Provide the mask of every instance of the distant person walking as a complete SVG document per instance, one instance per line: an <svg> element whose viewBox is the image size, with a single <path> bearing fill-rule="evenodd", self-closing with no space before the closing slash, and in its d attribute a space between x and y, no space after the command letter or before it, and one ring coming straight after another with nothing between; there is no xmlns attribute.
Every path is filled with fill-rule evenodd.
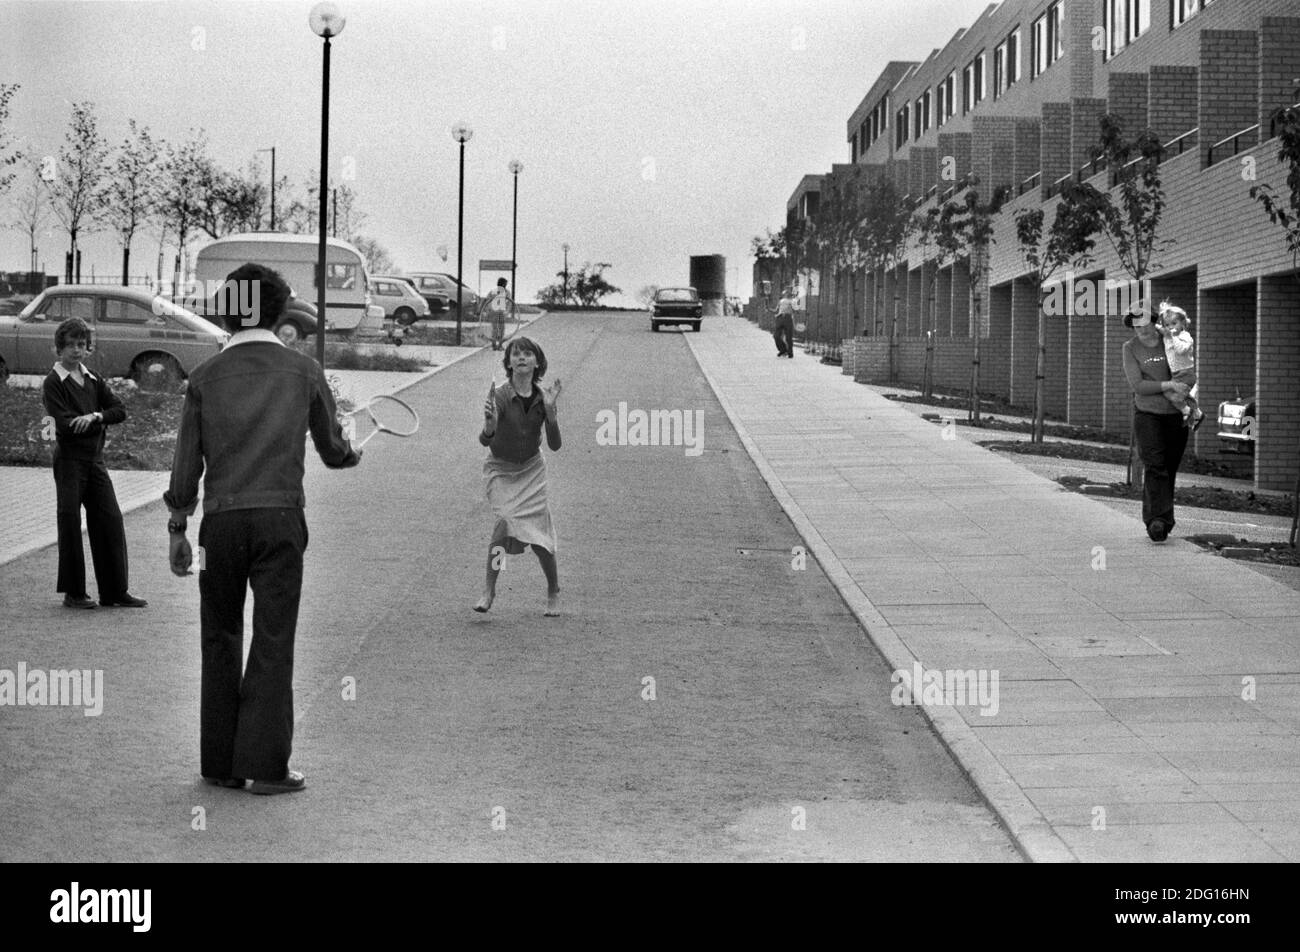
<svg viewBox="0 0 1300 952"><path fill-rule="evenodd" d="M97 605L87 594L84 554L81 537L81 508L85 506L87 527L100 604L105 607L146 607L146 601L129 594L127 546L122 515L103 456L107 426L125 421L126 409L104 379L88 370L82 361L92 351L93 337L90 328L81 318L68 318L59 324L53 337L58 360L43 383L44 409L54 423L56 440L53 452L53 470L56 487L58 558L57 592L64 593L64 607L92 610Z"/></svg>
<svg viewBox="0 0 1300 952"><path fill-rule="evenodd" d="M361 457L343 436L332 394L322 369L310 357L284 345L272 331L291 292L277 271L248 263L227 276L227 286L248 281L253 293L235 292L228 298L254 302L253 326L245 326L246 315L230 312L224 318L232 336L222 352L199 365L190 376L178 432L170 485L163 498L171 510L169 558L173 574L188 576L193 554L184 532L198 501L199 479L203 477L203 517L199 530L199 585L202 665L200 731L201 776L209 783L240 789L248 779L253 794L280 794L304 789L305 777L289 767L294 722L292 692L294 645L308 535L303 487L306 432L327 468L355 467ZM249 587L253 592L252 640L246 666L244 662L244 605Z"/></svg>
<svg viewBox="0 0 1300 952"><path fill-rule="evenodd" d="M773 334L779 357L793 358L793 328L794 298L792 289L788 289L783 292L777 306Z"/></svg>
<svg viewBox="0 0 1300 952"><path fill-rule="evenodd" d="M1122 345L1123 370L1134 395L1134 433L1144 471L1142 518L1151 541L1164 542L1175 523L1174 498L1176 477L1190 432L1183 422L1183 413L1166 397L1174 395L1185 397L1190 389L1188 385L1173 378L1161 334L1144 307L1141 311L1124 316L1124 325L1134 330L1134 336Z"/></svg>
<svg viewBox="0 0 1300 952"><path fill-rule="evenodd" d="M485 315L490 323L490 327L492 350L497 351L502 349L504 340L506 319L514 304L508 289L508 281L504 277L498 279L496 288L483 302L480 319Z"/></svg>
<svg viewBox="0 0 1300 952"><path fill-rule="evenodd" d="M549 507L545 459L539 447L544 429L549 449L554 453L562 447L556 407L562 384L558 378L548 391L539 386L549 367L541 346L523 336L507 344L502 362L510 377L507 383L499 387L494 384L484 404L484 423L478 442L489 449L483 468L487 498L497 518L489 545L484 592L474 611L487 612L495 599L497 579L504 554L519 555L530 545L539 560L547 582L547 617L559 614L559 587L556 555L558 542Z"/></svg>

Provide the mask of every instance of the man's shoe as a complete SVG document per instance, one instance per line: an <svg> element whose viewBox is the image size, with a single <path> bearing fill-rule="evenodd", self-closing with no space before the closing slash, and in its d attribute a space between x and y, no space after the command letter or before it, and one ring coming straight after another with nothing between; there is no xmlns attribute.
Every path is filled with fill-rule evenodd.
<svg viewBox="0 0 1300 952"><path fill-rule="evenodd" d="M1164 521L1160 519L1155 519L1147 526L1147 532L1150 539L1156 542L1163 542L1167 539L1168 533L1168 527Z"/></svg>
<svg viewBox="0 0 1300 952"><path fill-rule="evenodd" d="M100 604L105 607L123 607L142 608L147 606L147 601L143 599L133 596L128 593L125 593L113 599L105 599L101 598Z"/></svg>
<svg viewBox="0 0 1300 952"><path fill-rule="evenodd" d="M238 789L243 788L246 781L240 778L224 778L202 777L203 781L207 784L225 788Z"/></svg>
<svg viewBox="0 0 1300 952"><path fill-rule="evenodd" d="M95 601L87 596L81 596L65 595L63 602L64 607L80 609L94 609L96 605Z"/></svg>
<svg viewBox="0 0 1300 952"><path fill-rule="evenodd" d="M305 776L300 772L290 769L282 780L270 781L255 780L247 787L250 793L258 795L272 795L299 791L305 789Z"/></svg>

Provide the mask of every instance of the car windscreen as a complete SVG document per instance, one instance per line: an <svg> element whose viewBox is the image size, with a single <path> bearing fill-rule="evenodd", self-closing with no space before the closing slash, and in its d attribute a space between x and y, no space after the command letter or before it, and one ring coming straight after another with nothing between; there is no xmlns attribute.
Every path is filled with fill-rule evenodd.
<svg viewBox="0 0 1300 952"><path fill-rule="evenodd" d="M689 289L662 289L656 293L656 300L662 302L692 302L697 299L695 292Z"/></svg>

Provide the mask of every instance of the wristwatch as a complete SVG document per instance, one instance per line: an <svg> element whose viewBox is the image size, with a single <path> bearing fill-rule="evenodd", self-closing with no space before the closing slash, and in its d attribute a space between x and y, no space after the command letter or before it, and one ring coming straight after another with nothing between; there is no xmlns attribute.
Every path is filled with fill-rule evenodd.
<svg viewBox="0 0 1300 952"><path fill-rule="evenodd" d="M187 526L187 521L181 521L169 520L167 524L168 533L185 533Z"/></svg>

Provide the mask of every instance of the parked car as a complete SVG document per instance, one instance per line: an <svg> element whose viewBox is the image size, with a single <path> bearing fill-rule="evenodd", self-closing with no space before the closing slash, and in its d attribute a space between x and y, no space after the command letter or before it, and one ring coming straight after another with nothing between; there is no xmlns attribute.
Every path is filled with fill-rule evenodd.
<svg viewBox="0 0 1300 952"><path fill-rule="evenodd" d="M415 272L406 276L407 280L414 284L418 292L427 297L432 293L440 294L447 299L446 310L455 310L457 295L457 283L455 277L446 273L430 272ZM481 299L479 295L462 282L460 285L462 305L466 314L477 314ZM433 308L433 301L429 302Z"/></svg>
<svg viewBox="0 0 1300 952"><path fill-rule="evenodd" d="M432 309L427 299L419 293L407 278L393 275L372 275L371 280L371 291L374 302L383 308L385 320L392 320L402 326L409 326L417 321L431 316Z"/></svg>
<svg viewBox="0 0 1300 952"><path fill-rule="evenodd" d="M1255 398L1245 399L1239 397L1233 400L1224 401L1219 404L1218 414L1219 431L1216 436L1224 443L1224 452L1248 455L1254 455L1257 436L1257 410Z"/></svg>
<svg viewBox="0 0 1300 952"><path fill-rule="evenodd" d="M692 287L658 288L649 306L652 331L657 332L661 326L666 324L681 325L689 325L694 331L699 332L702 321L702 304L696 289Z"/></svg>
<svg viewBox="0 0 1300 952"><path fill-rule="evenodd" d="M198 364L221 351L230 335L223 329L161 296L139 288L99 285L63 285L44 290L16 317L0 317L0 380L12 374L46 374L55 362L54 333L61 320L80 316L92 329L94 346L86 361L88 368L104 377L129 377L141 383L159 370L167 377L183 378Z"/></svg>
<svg viewBox="0 0 1300 952"><path fill-rule="evenodd" d="M291 296L285 306L284 313L271 330L287 345L292 345L316 333L318 325L316 307L298 297L291 287ZM201 300L181 295L172 297L173 303L187 309L221 327L225 326L223 311L224 300L219 293Z"/></svg>

